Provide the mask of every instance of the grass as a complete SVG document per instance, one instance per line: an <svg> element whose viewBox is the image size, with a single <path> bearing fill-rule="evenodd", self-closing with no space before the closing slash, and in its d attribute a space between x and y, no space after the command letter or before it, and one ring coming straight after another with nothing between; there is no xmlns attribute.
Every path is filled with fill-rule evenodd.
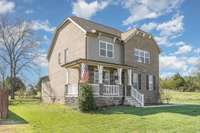
<svg viewBox="0 0 200 133"><path fill-rule="evenodd" d="M200 104L200 92L181 92L168 90L164 92L171 97L171 103L175 103L190 104Z"/></svg>
<svg viewBox="0 0 200 133"><path fill-rule="evenodd" d="M200 97L200 93L192 93L186 94L177 92L172 97L172 102L181 102L182 99L184 99L184 103L192 103L183 106L167 107L145 108L123 107L112 107L104 109L99 110L93 113L81 113L78 111L72 109L72 108L61 105L51 105L43 104L36 100L32 101L27 99L21 102L17 101L13 102L10 108L11 114L9 117L10 120L17 120L28 124L16 126L14 131L18 133L81 133L122 133L165 133L167 132L172 133L176 132L181 133L196 132L200 132L200 104L200 100L198 101Z"/></svg>

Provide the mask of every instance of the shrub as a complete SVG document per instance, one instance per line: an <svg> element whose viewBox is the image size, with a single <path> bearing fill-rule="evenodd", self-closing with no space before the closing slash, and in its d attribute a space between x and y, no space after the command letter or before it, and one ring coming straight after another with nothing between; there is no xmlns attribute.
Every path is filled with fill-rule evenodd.
<svg viewBox="0 0 200 133"><path fill-rule="evenodd" d="M91 111L96 109L96 107L92 91L92 89L89 85L85 84L84 84L80 86L80 92L78 102L79 100L79 107L80 111L85 112Z"/></svg>

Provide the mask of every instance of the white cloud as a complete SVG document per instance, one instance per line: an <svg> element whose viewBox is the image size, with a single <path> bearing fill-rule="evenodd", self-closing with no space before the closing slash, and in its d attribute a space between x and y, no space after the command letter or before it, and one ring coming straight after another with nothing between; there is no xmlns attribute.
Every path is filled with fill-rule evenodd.
<svg viewBox="0 0 200 133"><path fill-rule="evenodd" d="M0 14L3 14L14 11L15 5L15 3L7 0L0 0Z"/></svg>
<svg viewBox="0 0 200 133"><path fill-rule="evenodd" d="M183 20L184 16L182 14L181 16L180 15L172 17L172 19L170 21L159 24L156 29L159 31L160 31L160 35L163 36L168 36L180 34L184 29L183 26Z"/></svg>
<svg viewBox="0 0 200 133"><path fill-rule="evenodd" d="M140 28L148 32L154 30L160 33L159 34L159 35L154 37L156 38L155 39L159 45L172 46L172 42L169 42L172 40L180 36L184 30L184 25L183 20L184 16L182 15L177 14L171 18L171 20L161 23L157 23L151 22L147 24L143 24ZM182 42L177 42L180 44L174 44L177 45L181 45Z"/></svg>
<svg viewBox="0 0 200 133"><path fill-rule="evenodd" d="M156 41L158 44L159 45L171 46L172 45L169 41L168 37L166 36L156 36L154 37Z"/></svg>
<svg viewBox="0 0 200 133"><path fill-rule="evenodd" d="M162 72L160 75L161 78L167 78L172 76L177 73L173 72Z"/></svg>
<svg viewBox="0 0 200 133"><path fill-rule="evenodd" d="M200 48L197 48L193 51L196 53L200 56Z"/></svg>
<svg viewBox="0 0 200 133"><path fill-rule="evenodd" d="M185 44L181 46L180 46L176 52L174 53L177 54L186 54L192 51L192 46Z"/></svg>
<svg viewBox="0 0 200 133"><path fill-rule="evenodd" d="M32 22L32 29L37 31L38 30L43 30L47 32L53 32L56 28L57 27L50 26L50 24L48 20L44 21L41 21L35 20L33 21Z"/></svg>
<svg viewBox="0 0 200 133"><path fill-rule="evenodd" d="M157 24L152 22L151 23L145 24L144 23L141 27L141 29L148 32L156 28L157 26Z"/></svg>
<svg viewBox="0 0 200 133"><path fill-rule="evenodd" d="M170 75L171 74L175 73L179 73L183 75L189 75L196 71L198 66L200 63L200 57L194 56L184 56L168 55L161 55L160 57L160 61L161 75L164 77L166 77Z"/></svg>
<svg viewBox="0 0 200 133"><path fill-rule="evenodd" d="M122 0L122 5L129 10L130 14L130 16L125 20L123 22L124 25L128 25L133 23L137 21L139 21L145 19L149 19L156 18L160 16L168 13L171 12L179 7L183 0L124 0L123 2Z"/></svg>
<svg viewBox="0 0 200 133"><path fill-rule="evenodd" d="M160 65L161 69L165 70L180 71L186 71L188 67L187 62L181 58L177 58L179 57L173 55L171 56L164 55L163 57L161 54L160 59Z"/></svg>
<svg viewBox="0 0 200 133"><path fill-rule="evenodd" d="M72 14L73 14L77 16L89 19L90 18L97 13L97 12L102 10L108 6L111 1L112 0L105 0L101 1L103 0L99 1L95 0L96 1L90 2L91 3L84 1L86 0L78 0L78 1L73 3L73 9Z"/></svg>
<svg viewBox="0 0 200 133"><path fill-rule="evenodd" d="M48 62L46 56L47 58L47 56L46 52L44 52L34 60L34 63L37 64L41 67L47 67L48 66Z"/></svg>
<svg viewBox="0 0 200 133"><path fill-rule="evenodd" d="M30 14L34 13L34 11L30 9L29 9L25 11L25 14Z"/></svg>

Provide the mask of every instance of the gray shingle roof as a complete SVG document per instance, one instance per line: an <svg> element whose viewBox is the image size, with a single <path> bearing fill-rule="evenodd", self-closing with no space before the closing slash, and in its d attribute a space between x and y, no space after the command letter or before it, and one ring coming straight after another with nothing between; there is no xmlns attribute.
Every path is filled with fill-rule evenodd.
<svg viewBox="0 0 200 133"><path fill-rule="evenodd" d="M70 18L84 29L88 32L91 32L93 30L99 31L110 34L120 37L122 32L121 31L111 27L100 24L89 20L86 20L86 19L75 16L71 16Z"/></svg>

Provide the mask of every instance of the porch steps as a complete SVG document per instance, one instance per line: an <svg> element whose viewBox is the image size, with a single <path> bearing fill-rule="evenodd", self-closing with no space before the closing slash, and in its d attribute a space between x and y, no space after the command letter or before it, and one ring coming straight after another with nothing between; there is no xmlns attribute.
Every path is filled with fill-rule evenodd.
<svg viewBox="0 0 200 133"><path fill-rule="evenodd" d="M124 101L124 105L133 106L137 107L141 107L140 103L138 102L137 101L134 97L126 97Z"/></svg>

